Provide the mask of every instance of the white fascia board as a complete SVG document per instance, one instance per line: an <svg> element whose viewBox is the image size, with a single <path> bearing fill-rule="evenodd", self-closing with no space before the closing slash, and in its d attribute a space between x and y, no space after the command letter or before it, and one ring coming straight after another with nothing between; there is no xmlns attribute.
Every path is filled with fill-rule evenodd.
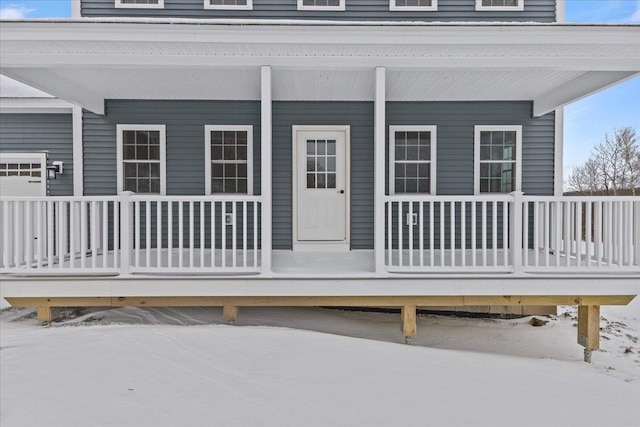
<svg viewBox="0 0 640 427"><path fill-rule="evenodd" d="M104 101L104 97L98 94L54 74L49 70L41 68L19 68L11 69L5 68L1 72L9 77L68 101L73 104L81 106L86 109L102 116L105 112Z"/></svg>
<svg viewBox="0 0 640 427"><path fill-rule="evenodd" d="M10 114L14 113L25 114L52 114L71 113L73 105L63 100L52 98L0 98L0 113Z"/></svg>
<svg viewBox="0 0 640 427"><path fill-rule="evenodd" d="M539 117L548 113L558 108L573 102L622 82L640 74L636 72L622 71L592 71L586 73L580 77L562 85L538 97L533 100L533 117Z"/></svg>
<svg viewBox="0 0 640 427"><path fill-rule="evenodd" d="M252 43L269 44L274 43L297 44L313 43L332 44L433 44L450 45L469 44L473 45L492 44L506 45L521 44L639 44L640 27L632 25L565 25L532 23L524 25L502 24L409 23L409 24L379 22L359 23L350 22L310 23L287 21L283 24L271 23L262 24L249 20L200 20L126 19L114 20L84 18L80 20L36 21L3 21L0 27L2 41L25 40L72 41L127 41L216 43L222 39L228 43Z"/></svg>

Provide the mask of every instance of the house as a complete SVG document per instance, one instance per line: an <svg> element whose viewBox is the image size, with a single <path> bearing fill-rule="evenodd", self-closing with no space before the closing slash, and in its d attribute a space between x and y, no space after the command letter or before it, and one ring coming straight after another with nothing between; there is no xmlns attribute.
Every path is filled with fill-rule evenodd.
<svg viewBox="0 0 640 427"><path fill-rule="evenodd" d="M73 194L55 194L55 181L68 175L68 159L61 172L48 158L49 194L2 197L2 295L14 305L38 307L40 319L50 320L52 306L223 306L226 318L233 321L240 306L400 306L404 337L414 336L416 307L516 307L519 311L567 304L579 306L578 338L587 358L598 345L599 305L628 304L640 291L640 199L636 197L562 197L563 105L637 75L640 70L640 27L629 25L572 25L563 23L563 0L75 0L73 19L1 22L0 66L3 74L72 104Z"/></svg>

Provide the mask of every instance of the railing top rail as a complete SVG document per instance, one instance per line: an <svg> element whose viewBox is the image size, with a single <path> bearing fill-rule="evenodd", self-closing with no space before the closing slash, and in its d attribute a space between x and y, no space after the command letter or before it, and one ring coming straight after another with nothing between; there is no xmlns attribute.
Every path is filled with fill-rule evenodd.
<svg viewBox="0 0 640 427"><path fill-rule="evenodd" d="M80 202L103 201L118 201L120 197L116 196L34 196L21 197L17 196L5 197L0 197L0 202L71 202Z"/></svg>
<svg viewBox="0 0 640 427"><path fill-rule="evenodd" d="M165 196L141 194L133 194L129 197L131 201L199 201L220 202L243 201L249 201L258 202L262 200L262 196L242 195L230 195L218 196L208 195L210 196L203 195Z"/></svg>
<svg viewBox="0 0 640 427"><path fill-rule="evenodd" d="M453 201L458 202L505 201L506 202L512 201L514 197L509 194L472 195L430 195L427 194L423 195L400 195L386 196L386 201L395 202L427 202L431 201L442 202L449 202Z"/></svg>
<svg viewBox="0 0 640 427"><path fill-rule="evenodd" d="M536 196L526 195L521 198L525 201L549 201L558 202L560 201L571 202L640 202L640 196Z"/></svg>

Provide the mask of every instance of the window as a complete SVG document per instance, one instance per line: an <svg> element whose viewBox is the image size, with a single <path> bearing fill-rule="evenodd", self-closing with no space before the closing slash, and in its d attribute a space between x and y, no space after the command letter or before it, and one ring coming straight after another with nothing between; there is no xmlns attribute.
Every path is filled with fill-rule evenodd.
<svg viewBox="0 0 640 427"><path fill-rule="evenodd" d="M164 0L115 0L115 7L118 8L160 8L158 9L164 8Z"/></svg>
<svg viewBox="0 0 640 427"><path fill-rule="evenodd" d="M166 131L164 125L117 125L117 184L118 192L125 191L132 191L136 193L166 195L166 171L165 167L166 157Z"/></svg>
<svg viewBox="0 0 640 427"><path fill-rule="evenodd" d="M390 161L389 172L390 180L389 191L390 195L402 193L413 193L436 194L436 126L390 126L389 147L389 155Z"/></svg>
<svg viewBox="0 0 640 427"><path fill-rule="evenodd" d="M253 194L253 157L252 153L253 139L253 126L205 126L205 194Z"/></svg>
<svg viewBox="0 0 640 427"><path fill-rule="evenodd" d="M345 0L297 0L297 10L327 10L344 11L346 6L345 5Z"/></svg>
<svg viewBox="0 0 640 427"><path fill-rule="evenodd" d="M524 10L524 0L476 0L476 10L481 11L520 11Z"/></svg>
<svg viewBox="0 0 640 427"><path fill-rule="evenodd" d="M207 9L245 10L252 10L252 0L204 0L204 8Z"/></svg>
<svg viewBox="0 0 640 427"><path fill-rule="evenodd" d="M306 139L307 189L320 188L318 189L330 188L336 188L337 172L337 168L336 139Z"/></svg>
<svg viewBox="0 0 640 427"><path fill-rule="evenodd" d="M521 191L521 142L522 126L475 126L475 139L474 143L475 149L474 186L475 194L486 193L509 193L513 191Z"/></svg>
<svg viewBox="0 0 640 427"><path fill-rule="evenodd" d="M389 9L392 11L433 11L437 10L437 0L390 0L390 4Z"/></svg>

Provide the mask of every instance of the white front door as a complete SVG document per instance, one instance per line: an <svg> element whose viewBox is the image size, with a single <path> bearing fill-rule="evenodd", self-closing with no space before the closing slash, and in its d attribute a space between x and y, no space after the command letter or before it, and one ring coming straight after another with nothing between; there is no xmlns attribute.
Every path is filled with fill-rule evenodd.
<svg viewBox="0 0 640 427"><path fill-rule="evenodd" d="M348 162L348 144L349 132L348 127L328 127L324 128L296 127L294 131L294 151L295 155L294 182L295 199L294 230L294 245L307 243L348 244L348 203L349 197Z"/></svg>
<svg viewBox="0 0 640 427"><path fill-rule="evenodd" d="M0 153L0 194L4 197L33 197L46 196L46 153Z"/></svg>

